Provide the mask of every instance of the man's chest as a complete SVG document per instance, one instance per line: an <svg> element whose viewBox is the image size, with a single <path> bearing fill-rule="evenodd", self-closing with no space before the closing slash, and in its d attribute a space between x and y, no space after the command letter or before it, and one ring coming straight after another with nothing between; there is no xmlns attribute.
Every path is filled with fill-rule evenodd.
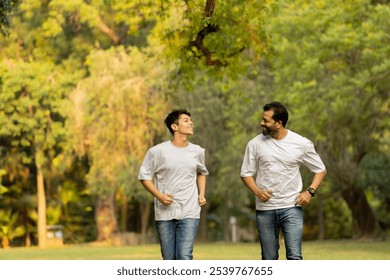
<svg viewBox="0 0 390 280"><path fill-rule="evenodd" d="M302 147L298 145L290 144L276 143L272 142L270 143L266 143L260 146L257 152L257 160L258 164L265 165L278 165L293 166L301 163L303 158L304 154Z"/></svg>

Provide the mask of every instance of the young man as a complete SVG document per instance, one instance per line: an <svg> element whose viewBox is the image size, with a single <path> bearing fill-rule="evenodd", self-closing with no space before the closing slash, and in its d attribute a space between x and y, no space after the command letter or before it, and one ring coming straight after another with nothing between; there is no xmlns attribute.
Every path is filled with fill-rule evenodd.
<svg viewBox="0 0 390 280"><path fill-rule="evenodd" d="M189 142L188 137L192 135L194 127L190 113L185 110L174 110L165 118L165 124L173 136L172 140L166 141L149 149L140 168L138 179L141 183L154 197L155 223L160 242L163 260L193 260L193 248L195 238L199 225L201 206L206 204L205 194L207 169L205 165L205 150L199 146Z"/></svg>
<svg viewBox="0 0 390 280"><path fill-rule="evenodd" d="M326 168L316 151L312 142L296 133L287 129L288 113L285 107L280 102L274 102L265 105L261 123L264 132L249 141L246 148L241 170L241 178L246 187L256 195L256 218L263 260L278 260L279 242L279 230L282 230L285 242L287 259L302 259L302 249L303 217L302 206L308 205L326 174ZM303 184L299 169L302 164L306 166L315 174L310 185L302 190Z"/></svg>

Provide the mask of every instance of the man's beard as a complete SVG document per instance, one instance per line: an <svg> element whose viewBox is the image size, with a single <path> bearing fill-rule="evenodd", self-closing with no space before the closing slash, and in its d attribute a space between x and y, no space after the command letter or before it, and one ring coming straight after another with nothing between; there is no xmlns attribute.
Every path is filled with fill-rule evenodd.
<svg viewBox="0 0 390 280"><path fill-rule="evenodd" d="M270 135L269 134L268 129L267 131L264 127L262 133L264 136Z"/></svg>
<svg viewBox="0 0 390 280"><path fill-rule="evenodd" d="M263 134L265 136L271 136L276 133L275 132L275 131L265 127L263 127L262 135Z"/></svg>

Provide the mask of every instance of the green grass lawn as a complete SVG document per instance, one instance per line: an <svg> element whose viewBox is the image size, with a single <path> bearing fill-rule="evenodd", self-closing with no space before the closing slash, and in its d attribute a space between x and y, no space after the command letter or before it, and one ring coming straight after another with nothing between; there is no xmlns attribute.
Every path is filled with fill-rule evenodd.
<svg viewBox="0 0 390 280"><path fill-rule="evenodd" d="M0 249L0 260L161 260L159 244L151 244L136 246L110 247L100 247L89 244L83 245L67 245L61 248L39 249L37 247L25 248L21 247L8 249ZM348 240L340 241L312 241L303 243L303 257L307 260L390 260L390 242L368 242ZM194 259L201 260L255 260L260 259L260 249L258 243L196 243L194 250ZM285 250L281 243L280 259L285 259Z"/></svg>

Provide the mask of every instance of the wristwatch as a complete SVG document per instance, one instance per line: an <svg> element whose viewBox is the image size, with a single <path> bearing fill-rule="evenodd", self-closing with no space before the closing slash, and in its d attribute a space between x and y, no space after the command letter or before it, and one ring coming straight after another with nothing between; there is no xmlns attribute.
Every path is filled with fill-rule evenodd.
<svg viewBox="0 0 390 280"><path fill-rule="evenodd" d="M306 190L310 193L311 197L314 197L316 193L316 189L310 187Z"/></svg>

